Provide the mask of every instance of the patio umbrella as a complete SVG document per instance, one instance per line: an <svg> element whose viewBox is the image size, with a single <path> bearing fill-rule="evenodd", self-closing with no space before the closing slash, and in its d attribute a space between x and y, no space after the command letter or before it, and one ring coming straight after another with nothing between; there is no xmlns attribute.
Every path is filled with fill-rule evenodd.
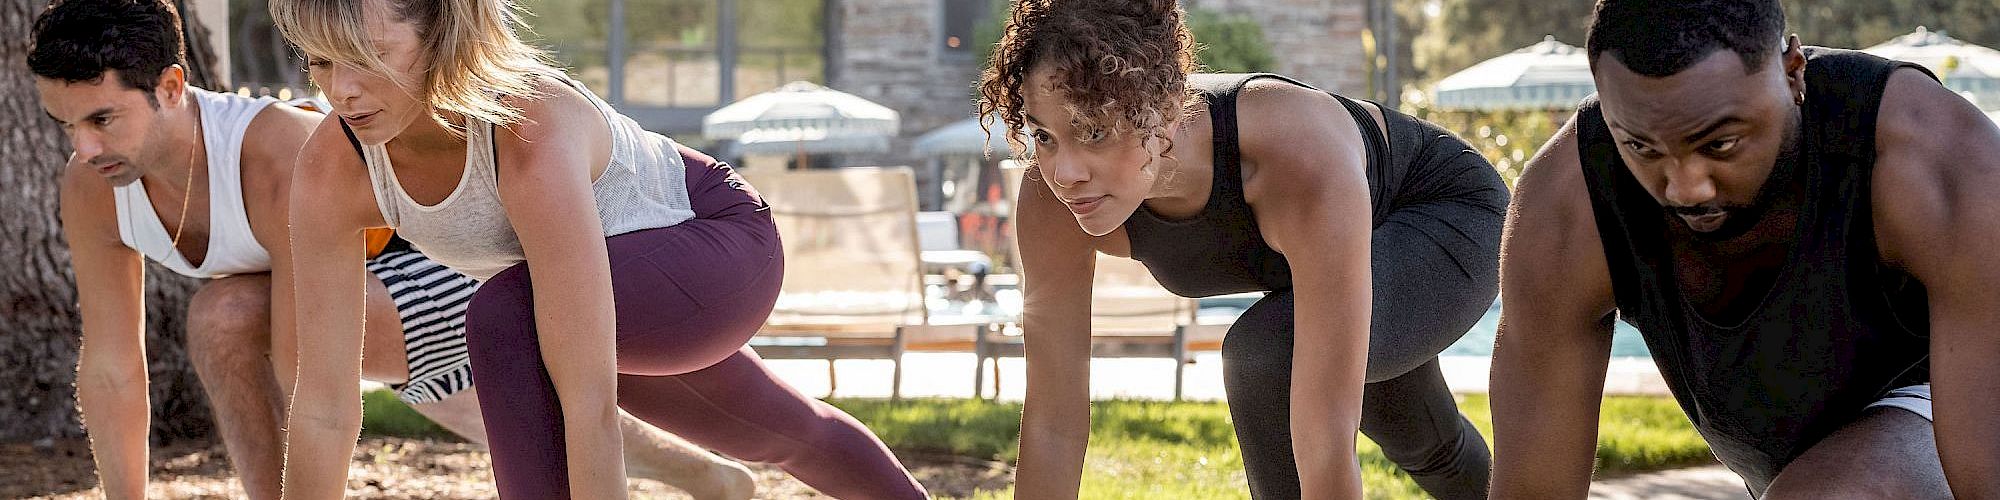
<svg viewBox="0 0 2000 500"><path fill-rule="evenodd" d="M1474 65L1439 81L1434 90L1434 101L1439 109L1469 111L1570 109L1595 90L1585 50L1559 42L1551 35L1538 43Z"/></svg>
<svg viewBox="0 0 2000 500"><path fill-rule="evenodd" d="M1920 26L1912 33L1900 36L1862 51L1878 56L1920 64L1938 75L1949 89L1962 94L1969 94L1980 109L2000 109L2000 50L1966 43L1948 36L1942 31L1932 31Z"/></svg>
<svg viewBox="0 0 2000 500"><path fill-rule="evenodd" d="M889 150L888 139L898 133L899 116L896 111L859 97L800 80L787 84L775 90L748 97L712 112L703 119L703 135L708 139L735 140L741 153L797 153L803 161L808 154L827 153L884 152Z"/></svg>
<svg viewBox="0 0 2000 500"><path fill-rule="evenodd" d="M1006 127L1005 123L995 120L995 132L990 137L982 126L980 117L969 117L943 126L926 133L915 140L912 147L915 153L926 156L961 155L982 155L989 150L997 157L1006 157L1010 155L1010 146L1003 131ZM1026 134L1022 134L1025 143L1032 147L1032 143L1026 142Z"/></svg>

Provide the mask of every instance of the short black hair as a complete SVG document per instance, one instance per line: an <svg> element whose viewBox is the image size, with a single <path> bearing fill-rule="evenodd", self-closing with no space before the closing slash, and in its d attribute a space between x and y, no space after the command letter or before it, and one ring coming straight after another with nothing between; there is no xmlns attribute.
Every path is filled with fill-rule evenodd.
<svg viewBox="0 0 2000 500"><path fill-rule="evenodd" d="M1633 72L1650 77L1670 76L1690 67L1715 51L1727 49L1737 53L1753 73L1774 53L1782 50L1786 18L1778 0L1597 0L1587 36L1587 52L1593 66L1602 53L1609 52Z"/></svg>
<svg viewBox="0 0 2000 500"><path fill-rule="evenodd" d="M55 0L37 18L33 26L33 46L28 57L28 65L36 76L67 82L97 82L109 70L117 70L121 82L129 88L146 92L147 99L157 106L151 91L158 84L160 72L176 63L185 67L185 48L180 17L171 0Z"/></svg>

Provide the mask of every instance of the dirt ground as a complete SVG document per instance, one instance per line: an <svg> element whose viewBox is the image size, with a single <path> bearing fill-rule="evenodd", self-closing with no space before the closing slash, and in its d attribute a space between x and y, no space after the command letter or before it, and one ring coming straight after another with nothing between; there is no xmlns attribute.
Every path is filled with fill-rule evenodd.
<svg viewBox="0 0 2000 500"><path fill-rule="evenodd" d="M361 440L350 468L347 494L351 498L374 499L495 498L487 454L468 444L394 438L368 438ZM68 441L40 447L23 444L0 445L0 498L101 499L87 446L83 441ZM154 448L147 498L243 498L220 445L183 443ZM999 489L1011 482L1010 472L1000 463L899 451L898 455L935 497L963 497L980 490ZM824 498L818 493L774 467L751 464L759 483L758 499ZM659 481L632 480L632 499L683 499L689 497Z"/></svg>

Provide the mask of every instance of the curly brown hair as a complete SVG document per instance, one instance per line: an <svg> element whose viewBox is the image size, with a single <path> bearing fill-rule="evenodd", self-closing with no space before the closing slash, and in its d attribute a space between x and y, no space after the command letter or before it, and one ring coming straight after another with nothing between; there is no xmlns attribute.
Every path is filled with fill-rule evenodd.
<svg viewBox="0 0 2000 500"><path fill-rule="evenodd" d="M1025 128L1027 113L1022 93L1030 72L1045 65L1050 68L1078 139L1086 143L1138 133L1144 139L1157 139L1164 146L1157 156L1167 156L1173 147L1165 127L1183 116L1195 95L1186 86L1188 75L1196 70L1194 41L1183 21L1184 13L1176 0L1015 0L1005 28L979 84L979 109L989 137L995 118L1007 125L1007 138L1017 157L1028 147L1014 131Z"/></svg>

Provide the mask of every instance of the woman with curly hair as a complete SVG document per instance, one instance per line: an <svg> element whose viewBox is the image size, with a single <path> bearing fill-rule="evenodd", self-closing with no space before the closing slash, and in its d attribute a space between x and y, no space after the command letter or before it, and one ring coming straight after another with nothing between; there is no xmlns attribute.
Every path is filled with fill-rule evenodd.
<svg viewBox="0 0 2000 500"><path fill-rule="evenodd" d="M1193 297L1254 291L1270 292L1237 319L1223 342L1225 384L1253 498L1359 498L1362 483L1355 453L1357 427L1428 492L1445 499L1484 498L1490 458L1482 437L1457 410L1435 358L1479 319L1497 294L1498 243L1509 193L1490 164L1447 131L1390 109L1324 92L1280 75L1194 75L1193 42L1173 0L1019 0L979 87L982 112L996 114L1009 130L1026 128L1034 144L1028 176L1048 188L1021 190L1016 225L1025 275L1028 388L1021 437L1017 490L1022 498L1074 497L1078 489L1088 426L1088 375L1091 280L1096 252L1137 258L1169 291Z"/></svg>
<svg viewBox="0 0 2000 500"><path fill-rule="evenodd" d="M925 492L872 433L842 411L786 387L745 345L773 309L784 271L779 234L762 200L729 166L642 128L546 63L541 52L518 39L510 0L272 0L269 5L282 33L307 55L311 79L325 92L333 110L304 143L292 188L294 284L305 307L297 315L301 371L288 426L283 488L288 499L340 497L360 422L358 388L363 312L362 229L389 225L434 260L483 282L466 307L467 337L500 495L505 498L623 498L627 492L618 427L620 410L737 459L774 463L804 482L836 498L923 499Z"/></svg>

